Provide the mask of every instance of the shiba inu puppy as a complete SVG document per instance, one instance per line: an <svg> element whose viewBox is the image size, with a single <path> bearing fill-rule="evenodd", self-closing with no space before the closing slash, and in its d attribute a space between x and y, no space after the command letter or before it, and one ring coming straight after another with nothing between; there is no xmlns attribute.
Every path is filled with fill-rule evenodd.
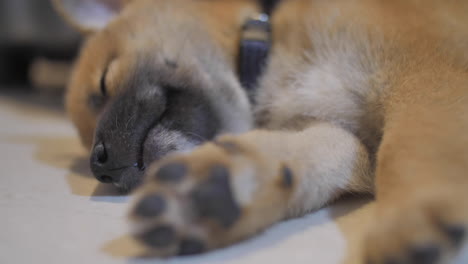
<svg viewBox="0 0 468 264"><path fill-rule="evenodd" d="M91 167L98 180L114 184L125 191L140 186L136 193L138 199L131 213L137 237L160 256L194 254L229 245L251 236L284 218L300 216L323 206L346 193L376 193L375 225L369 226L362 253L362 263L447 263L464 242L468 216L468 2L435 0L333 0L285 0L278 3L271 16L271 49L261 75L252 90L246 91L238 77L239 47L245 22L263 11L258 1L248 0L56 0L56 4L68 20L89 35L78 60L70 83L66 101L69 113L91 155Z"/></svg>

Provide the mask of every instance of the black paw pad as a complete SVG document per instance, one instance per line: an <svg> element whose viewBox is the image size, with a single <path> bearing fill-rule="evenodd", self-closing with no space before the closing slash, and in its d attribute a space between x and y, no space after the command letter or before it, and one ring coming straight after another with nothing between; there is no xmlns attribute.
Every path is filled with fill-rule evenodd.
<svg viewBox="0 0 468 264"><path fill-rule="evenodd" d="M288 188L292 187L293 183L293 174L292 170L288 167L287 166L283 166L282 169L282 182L283 186Z"/></svg>
<svg viewBox="0 0 468 264"><path fill-rule="evenodd" d="M434 246L426 246L424 247L419 247L413 248L410 252L410 258L411 262L409 263L420 264L432 264L437 263L438 260L440 256L440 251L438 247Z"/></svg>
<svg viewBox="0 0 468 264"><path fill-rule="evenodd" d="M240 216L240 209L233 199L233 197L229 182L229 172L226 167L219 165L212 168L208 180L202 183L193 191L192 196L195 203L199 211L201 217L210 217L217 220L226 228L231 226Z"/></svg>
<svg viewBox="0 0 468 264"><path fill-rule="evenodd" d="M153 196L148 196L142 199L137 205L134 210L134 214L138 216L146 218L150 218L155 217L159 215L165 210L166 206L166 202L163 198L158 195L151 195Z"/></svg>
<svg viewBox="0 0 468 264"><path fill-rule="evenodd" d="M184 256L187 255L199 254L205 250L205 247L202 241L195 239L186 239L181 242L179 251L178 255Z"/></svg>
<svg viewBox="0 0 468 264"><path fill-rule="evenodd" d="M444 228L445 233L447 234L452 243L454 247L459 247L462 243L465 237L466 231L464 227L460 226L448 226Z"/></svg>
<svg viewBox="0 0 468 264"><path fill-rule="evenodd" d="M176 234L173 228L169 226L162 226L146 231L137 237L144 243L149 246L157 248L167 247L168 246L175 242Z"/></svg>
<svg viewBox="0 0 468 264"><path fill-rule="evenodd" d="M156 174L156 178L161 181L166 182L177 182L183 179L186 175L188 171L188 169L186 165L182 163L171 163L164 165L160 168Z"/></svg>
<svg viewBox="0 0 468 264"><path fill-rule="evenodd" d="M238 145L232 142L224 141L215 141L214 143L219 147L226 151L228 153L232 154L236 154L241 152L241 150Z"/></svg>

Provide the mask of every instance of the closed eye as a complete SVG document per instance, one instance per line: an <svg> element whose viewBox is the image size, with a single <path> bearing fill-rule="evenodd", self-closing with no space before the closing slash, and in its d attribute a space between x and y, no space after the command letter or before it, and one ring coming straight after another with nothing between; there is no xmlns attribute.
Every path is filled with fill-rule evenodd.
<svg viewBox="0 0 468 264"><path fill-rule="evenodd" d="M110 67L106 67L101 77L100 82L100 90L103 97L107 97L108 92L107 91L106 79L109 68Z"/></svg>

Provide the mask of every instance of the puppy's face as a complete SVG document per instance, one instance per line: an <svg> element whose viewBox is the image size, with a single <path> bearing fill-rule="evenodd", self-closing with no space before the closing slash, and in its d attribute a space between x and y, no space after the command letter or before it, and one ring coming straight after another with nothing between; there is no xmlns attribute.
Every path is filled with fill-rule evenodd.
<svg viewBox="0 0 468 264"><path fill-rule="evenodd" d="M63 0L61 11L68 14L70 20L92 33L85 44L75 67L66 98L67 109L84 143L90 150L91 169L98 180L115 185L125 191L137 186L142 178L146 167L169 153L187 151L220 133L229 132L242 132L248 130L251 124L250 107L245 93L235 78L234 61L237 36L242 20L240 16L248 5L235 0L224 0L213 6L212 1L172 0L151 1L135 0L127 4L120 1L100 0ZM218 13L227 8L237 16L216 17L202 15L207 8L220 8ZM89 18L82 21L83 17L90 14L99 17ZM222 23L218 28L212 27L210 23Z"/></svg>

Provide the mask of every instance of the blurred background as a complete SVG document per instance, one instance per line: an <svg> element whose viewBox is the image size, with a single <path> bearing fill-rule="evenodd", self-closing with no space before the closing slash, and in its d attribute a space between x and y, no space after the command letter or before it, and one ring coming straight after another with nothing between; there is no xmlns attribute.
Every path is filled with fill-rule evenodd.
<svg viewBox="0 0 468 264"><path fill-rule="evenodd" d="M79 34L65 23L54 10L49 0L0 0L0 92L5 93L32 92L47 96L59 97L63 93L69 74L72 62L78 51L81 39Z"/></svg>

